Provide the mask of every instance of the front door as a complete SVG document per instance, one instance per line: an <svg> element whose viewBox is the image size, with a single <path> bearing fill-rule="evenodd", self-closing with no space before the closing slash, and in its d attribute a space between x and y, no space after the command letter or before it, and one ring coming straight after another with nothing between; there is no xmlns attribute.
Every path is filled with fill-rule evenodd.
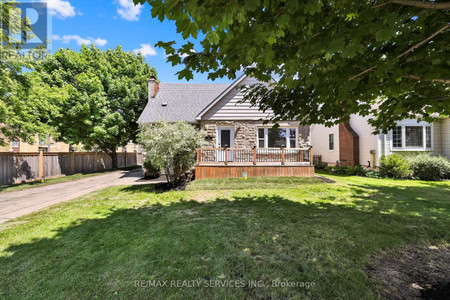
<svg viewBox="0 0 450 300"><path fill-rule="evenodd" d="M234 128L230 127L220 127L218 128L218 132L217 147L220 148L233 148L234 146ZM222 162L225 161L225 151L223 150L218 150L218 161ZM228 151L228 155L227 160L229 161L233 161L233 153L232 151Z"/></svg>

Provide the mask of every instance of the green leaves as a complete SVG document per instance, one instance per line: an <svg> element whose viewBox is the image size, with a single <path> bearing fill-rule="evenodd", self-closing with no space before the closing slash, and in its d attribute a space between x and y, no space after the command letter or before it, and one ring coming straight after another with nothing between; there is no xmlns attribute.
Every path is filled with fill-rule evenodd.
<svg viewBox="0 0 450 300"><path fill-rule="evenodd" d="M119 45L116 49L102 51L94 46L89 47L83 46L80 52L76 52L69 49L61 49L36 66L36 70L32 72L32 76L41 82L45 86L47 91L55 91L51 93L47 92L46 96L50 102L58 101L58 108L57 113L52 113L48 118L49 123L59 134L59 139L70 144L77 144L81 143L88 149L95 147L112 154L117 147L125 145L129 141L135 140L138 126L137 119L143 110L148 100L148 92L147 82L150 76L156 76L156 71L145 62L142 56L137 56L133 53L123 51ZM172 42L163 44L169 50L172 46ZM32 95L38 95L37 89Z"/></svg>
<svg viewBox="0 0 450 300"><path fill-rule="evenodd" d="M255 11L258 6L260 6L261 3L260 0L246 0L246 4L245 4L247 9L250 11Z"/></svg>
<svg viewBox="0 0 450 300"><path fill-rule="evenodd" d="M218 33L216 31L212 31L208 33L206 37L211 43L216 45L219 44L220 39Z"/></svg>
<svg viewBox="0 0 450 300"><path fill-rule="evenodd" d="M160 43L166 50L169 62L183 65L178 78L191 79L196 72L208 73L208 78L214 79L225 76L232 77L243 69L249 75L265 82L273 76L278 79L277 88L270 91L258 88L250 95L255 98L254 103L264 109L272 109L279 120L296 119L306 125L314 122L331 124L342 121L351 113L373 116L372 124L378 128L387 129L400 119L433 110L438 115L450 115L450 102L441 100L448 99L448 81L450 77L448 69L448 45L445 31L435 35L430 39L397 60L397 56L430 37L446 24L447 12L442 10L431 10L393 4L374 8L373 1L359 1L337 0L330 1L306 0L263 1L259 0L227 1L212 0L208 1L149 0L154 16L164 14L165 18L176 21L177 29L185 38L194 36L196 32L201 31L195 44L199 53L182 60L178 54L182 53L189 54L184 47ZM378 110L372 109L375 99L386 99Z"/></svg>
<svg viewBox="0 0 450 300"><path fill-rule="evenodd" d="M375 37L376 37L376 41L389 41L395 34L395 29L391 28L386 28L388 29L382 29L376 32Z"/></svg>

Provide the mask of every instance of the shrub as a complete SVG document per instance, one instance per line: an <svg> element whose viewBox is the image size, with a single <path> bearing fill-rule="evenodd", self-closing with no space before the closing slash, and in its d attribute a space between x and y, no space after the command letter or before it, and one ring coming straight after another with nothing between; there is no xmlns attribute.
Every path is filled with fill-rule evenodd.
<svg viewBox="0 0 450 300"><path fill-rule="evenodd" d="M314 164L315 170L326 170L327 168L327 163L321 162L323 163L321 163L314 161Z"/></svg>
<svg viewBox="0 0 450 300"><path fill-rule="evenodd" d="M399 179L408 178L411 176L412 172L406 159L401 155L397 154L393 154L388 156L382 156L380 159L380 165L379 167L380 175L384 177L398 178Z"/></svg>
<svg viewBox="0 0 450 300"><path fill-rule="evenodd" d="M146 124L141 126L141 130L139 134L139 141L144 147L147 153L146 154L155 166L164 169L169 185L174 187L186 184L186 172L190 170L195 163L195 159L194 154L196 149L202 146L204 136L204 132L199 130L185 122L168 123L164 121L160 121L152 125Z"/></svg>
<svg viewBox="0 0 450 300"><path fill-rule="evenodd" d="M444 157L438 156L431 156L427 154L420 154L415 156L411 156L407 158L408 161L413 173L413 177L422 180L430 181L435 180L440 180L444 179L449 178L450 172L450 163L448 159Z"/></svg>
<svg viewBox="0 0 450 300"><path fill-rule="evenodd" d="M160 167L155 165L156 164L152 164L151 160L146 157L145 161L143 165L143 174L145 178L150 178L152 179L160 177L161 173L161 169Z"/></svg>
<svg viewBox="0 0 450 300"><path fill-rule="evenodd" d="M346 173L347 175L358 176L362 176L362 177L366 176L366 171L363 167L359 166L355 166L353 167L349 166L348 168L347 166Z"/></svg>

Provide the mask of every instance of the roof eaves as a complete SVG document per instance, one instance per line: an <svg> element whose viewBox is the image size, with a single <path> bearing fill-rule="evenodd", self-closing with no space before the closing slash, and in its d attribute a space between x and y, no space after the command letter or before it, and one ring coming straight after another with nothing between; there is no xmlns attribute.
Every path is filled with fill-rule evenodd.
<svg viewBox="0 0 450 300"><path fill-rule="evenodd" d="M196 120L201 120L201 117L208 111L219 101L234 88L245 78L248 76L245 74L243 74L233 83L218 96L206 107L197 115Z"/></svg>

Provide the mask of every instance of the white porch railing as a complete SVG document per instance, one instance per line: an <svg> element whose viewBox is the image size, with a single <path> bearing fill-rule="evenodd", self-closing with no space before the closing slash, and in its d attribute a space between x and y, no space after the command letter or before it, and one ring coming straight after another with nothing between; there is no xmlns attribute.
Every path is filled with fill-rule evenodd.
<svg viewBox="0 0 450 300"><path fill-rule="evenodd" d="M308 148L258 148L201 148L197 149L197 164L220 164L227 165L231 163L236 164L251 164L255 165L259 164L276 163L283 165L287 163L306 163L313 164L313 152L312 147Z"/></svg>

